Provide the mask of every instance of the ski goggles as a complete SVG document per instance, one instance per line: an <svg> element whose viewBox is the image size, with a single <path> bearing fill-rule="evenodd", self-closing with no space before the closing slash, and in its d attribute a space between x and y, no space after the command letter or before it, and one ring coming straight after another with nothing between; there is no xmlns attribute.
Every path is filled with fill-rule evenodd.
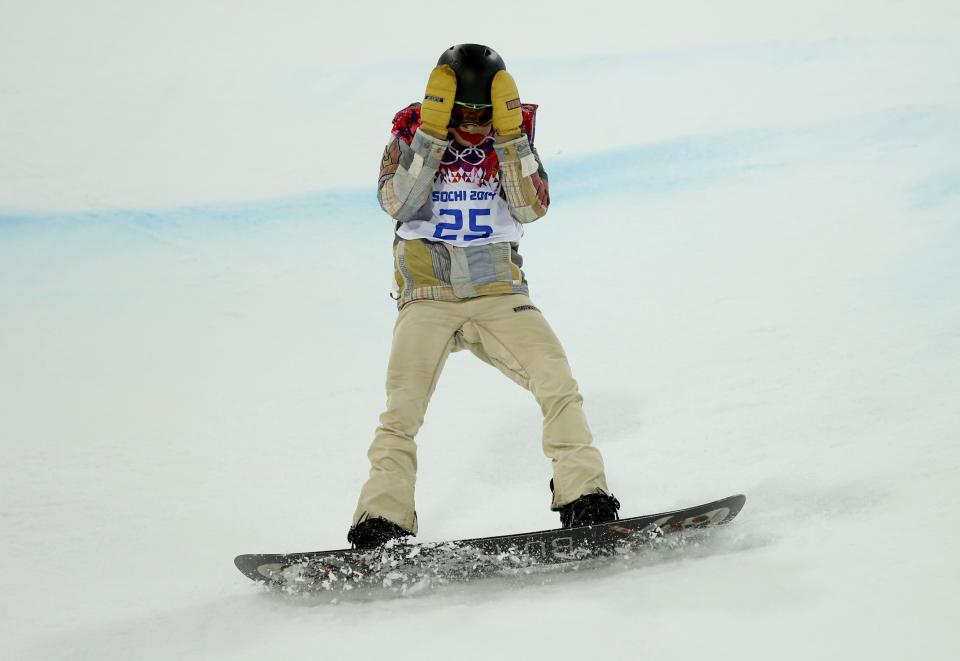
<svg viewBox="0 0 960 661"><path fill-rule="evenodd" d="M471 104L455 101L451 115L451 122L453 126L471 125L482 125L489 124L492 120L492 105L488 104Z"/></svg>

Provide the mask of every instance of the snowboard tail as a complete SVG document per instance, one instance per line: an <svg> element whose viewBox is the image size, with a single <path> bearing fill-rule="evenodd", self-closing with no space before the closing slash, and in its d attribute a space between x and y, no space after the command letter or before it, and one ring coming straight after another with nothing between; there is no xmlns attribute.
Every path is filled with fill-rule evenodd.
<svg viewBox="0 0 960 661"><path fill-rule="evenodd" d="M406 585L427 579L453 580L573 562L589 558L607 556L647 544L666 535L725 524L735 518L745 503L745 495L735 495L698 506L571 529L554 529L526 533L443 542L409 543L392 542L373 550L346 549L282 554L248 554L235 557L236 567L247 577L274 587L348 590L365 585L383 585L389 588L395 581Z"/></svg>

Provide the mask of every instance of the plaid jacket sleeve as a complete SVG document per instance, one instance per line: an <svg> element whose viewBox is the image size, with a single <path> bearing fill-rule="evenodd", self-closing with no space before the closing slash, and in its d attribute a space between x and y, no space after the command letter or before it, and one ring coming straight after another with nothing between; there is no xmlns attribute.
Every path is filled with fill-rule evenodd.
<svg viewBox="0 0 960 661"><path fill-rule="evenodd" d="M530 143L526 134L515 139L495 145L500 167L501 189L514 218L521 223L529 223L545 215L549 205L549 193L546 173L541 164L537 153Z"/></svg>
<svg viewBox="0 0 960 661"><path fill-rule="evenodd" d="M386 147L382 159L378 187L378 198L381 208L395 220L403 222L411 219L421 207L429 201L435 175L443 155L448 146L448 142L428 135L423 131L417 131L409 145L395 136Z"/></svg>

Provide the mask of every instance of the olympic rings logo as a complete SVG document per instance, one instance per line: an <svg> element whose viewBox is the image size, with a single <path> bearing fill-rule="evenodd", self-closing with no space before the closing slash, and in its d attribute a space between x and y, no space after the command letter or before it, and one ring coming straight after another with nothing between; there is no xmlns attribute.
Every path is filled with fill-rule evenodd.
<svg viewBox="0 0 960 661"><path fill-rule="evenodd" d="M482 148L478 146L465 146L459 149L455 146L451 144L441 160L441 164L446 165L452 165L458 161L462 161L468 165L474 166L478 166L482 164L486 158L487 152Z"/></svg>

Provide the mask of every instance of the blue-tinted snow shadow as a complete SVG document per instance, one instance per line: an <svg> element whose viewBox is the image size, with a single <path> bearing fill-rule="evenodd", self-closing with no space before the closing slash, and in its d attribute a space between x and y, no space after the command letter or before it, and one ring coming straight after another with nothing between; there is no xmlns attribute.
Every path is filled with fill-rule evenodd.
<svg viewBox="0 0 960 661"><path fill-rule="evenodd" d="M897 107L871 113L781 127L755 128L718 134L688 136L657 143L630 146L580 158L557 160L549 170L553 201L572 200L616 194L629 194L632 199L650 199L678 195L721 183L748 182L754 174L781 172L795 168L842 163L856 153L887 154L942 139L952 113L949 108ZM923 194L926 201L955 193L958 181L947 175L930 181L919 180L910 195Z"/></svg>
<svg viewBox="0 0 960 661"><path fill-rule="evenodd" d="M584 156L544 158L550 177L552 200L557 204L628 194L635 200L663 198L688 193L709 186L740 180L748 182L751 175L813 165L841 162L851 154L864 151L879 155L941 140L957 131L950 129L953 113L951 108L907 106L847 117L775 127L755 128L716 134L700 134L653 143L634 145ZM64 230L93 225L121 229L237 232L292 220L319 223L348 219L361 223L381 216L372 181L370 187L328 190L252 202L234 202L151 209L121 209L87 212L59 212L0 210L0 239L42 227ZM960 185L955 162L930 164L939 170L921 173L910 192L916 205L936 204L937 200L957 195Z"/></svg>
<svg viewBox="0 0 960 661"><path fill-rule="evenodd" d="M936 170L919 180L911 190L913 205L920 209L934 209L947 202L960 199L960 166L948 169Z"/></svg>
<svg viewBox="0 0 960 661"><path fill-rule="evenodd" d="M0 233L33 228L40 224L53 224L65 229L77 224L136 225L145 229L166 229L178 227L197 229L223 229L240 230L295 218L339 218L346 214L361 216L379 212L375 192L366 188L345 188L256 201L220 203L149 209L125 208L98 211L62 212L0 210Z"/></svg>

